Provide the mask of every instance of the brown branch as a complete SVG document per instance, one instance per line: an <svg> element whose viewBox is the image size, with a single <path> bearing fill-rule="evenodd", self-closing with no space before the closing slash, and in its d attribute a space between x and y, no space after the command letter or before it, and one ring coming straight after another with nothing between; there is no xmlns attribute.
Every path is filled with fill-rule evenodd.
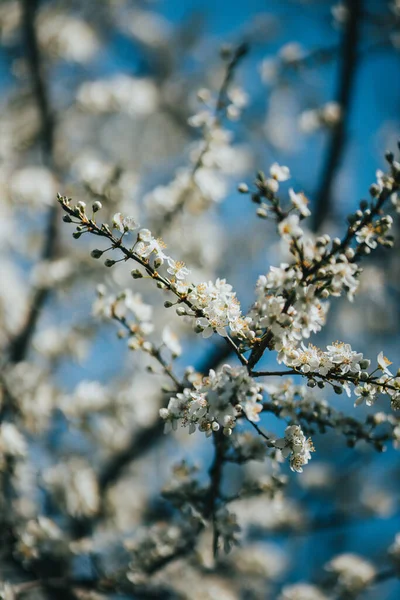
<svg viewBox="0 0 400 600"><path fill-rule="evenodd" d="M155 422L150 425L135 432L128 446L111 457L102 468L98 477L99 493L102 502L102 506L99 512L94 519L85 519L74 523L74 533L77 538L87 534L97 522L106 516L106 500L108 490L119 481L130 464L139 459L163 440L164 436L164 422L158 417ZM199 362L195 368L196 371L207 375L211 369L215 369L221 362L229 357L232 353L231 348L227 345L220 344L212 349L207 355L204 360Z"/></svg>
<svg viewBox="0 0 400 600"><path fill-rule="evenodd" d="M357 62L357 52L362 16L362 0L347 0L345 4L348 11L348 18L346 22L341 48L340 65L338 76L338 87L336 98L341 110L341 117L338 123L334 126L328 146L326 158L316 196L315 207L313 213L312 224L315 231L319 229L331 210L332 188L344 150L346 142L349 114L354 85Z"/></svg>
<svg viewBox="0 0 400 600"><path fill-rule="evenodd" d="M216 560L218 553L219 532L218 530L216 517L218 498L220 497L225 453L225 444L226 440L222 430L213 433L214 446L215 450L214 459L209 471L210 479L210 483L207 502L206 504L204 513L205 517L211 519L213 527L213 555Z"/></svg>
<svg viewBox="0 0 400 600"><path fill-rule="evenodd" d="M48 90L43 72L42 60L35 26L35 22L39 0L21 0L22 6L22 24L26 50L26 56L30 74L34 96L40 117L41 124L40 131L40 139L43 163L55 172L54 155L54 143L55 123L53 114L51 109ZM50 292L48 288L40 287L33 290L27 315L22 327L11 341L8 354L11 362L16 363L21 361L25 357L39 317ZM53 258L56 252L57 230L57 206L52 206L49 211L41 255L41 260L49 260Z"/></svg>

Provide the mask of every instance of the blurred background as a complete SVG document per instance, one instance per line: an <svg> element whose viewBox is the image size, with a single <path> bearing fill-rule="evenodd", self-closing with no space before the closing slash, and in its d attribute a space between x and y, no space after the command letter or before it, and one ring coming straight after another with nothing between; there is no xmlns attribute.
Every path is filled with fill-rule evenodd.
<svg viewBox="0 0 400 600"><path fill-rule="evenodd" d="M239 194L236 186L276 162L290 167L291 179L281 187L284 197L290 186L308 196L313 214L305 223L310 232L342 236L347 216L367 194L377 169L385 168L384 152L395 151L400 134L400 3L396 0L356 0L340 3L323 0L97 0L75 1L1 0L0 5L0 188L0 333L6 385L18 405L16 421L23 432L30 452L13 473L15 490L11 501L3 490L2 520L11 506L21 527L39 513L51 518L76 541L93 535L97 562L78 546L67 567L87 578L96 569L117 569L123 540L135 536L147 526L173 519L174 511L159 491L171 478L171 467L184 458L206 476L212 449L202 435L188 436L185 429L164 437L157 410L165 404L163 373L147 371L152 358L128 349L115 324L100 318L96 289L100 283L113 294L128 287L153 306L154 334L160 341L167 325L179 336L182 352L174 363L179 374L190 364L203 373L223 362L237 363L215 339L202 340L172 311L164 311L162 298L148 281L132 281L129 265L119 264L111 270L90 258L96 239L73 240L55 200L57 191L89 204L98 199L103 205L101 220L110 222L115 212L132 215L164 240L171 255L188 263L195 281L224 277L234 286L245 312L252 304L257 276L288 259L271 223L258 218L249 197ZM385 565L387 549L400 527L400 475L398 451L391 443L383 454L361 443L352 449L334 431L313 436L317 451L302 475L289 473L286 498L277 500L259 496L235 506L244 543L211 575L181 561L154 577L163 590L147 597L217 598L278 598L283 586L299 581L324 582L324 564L339 553L356 553L378 565ZM399 356L400 257L398 241L392 251L380 250L365 261L360 290L353 304L344 298L331 303L328 325L314 342L320 347L342 339L373 361L381 350L397 365ZM206 97L216 98L224 77L229 49L245 42L249 51L234 71L237 113L222 115L223 127L228 136L193 188L186 181L202 139L199 117ZM339 410L363 420L370 414L389 411L387 400L354 410L350 399L321 390L321 396ZM242 468L228 467L225 477L226 492L233 493L243 478L262 478L269 466L253 461ZM400 584L389 578L361 595L364 599L394 600L400 596ZM281 436L285 424L268 414L261 425ZM28 540L17 555L21 564L31 560ZM263 358L262 366L274 368L276 356ZM5 564L20 579L4 550Z"/></svg>

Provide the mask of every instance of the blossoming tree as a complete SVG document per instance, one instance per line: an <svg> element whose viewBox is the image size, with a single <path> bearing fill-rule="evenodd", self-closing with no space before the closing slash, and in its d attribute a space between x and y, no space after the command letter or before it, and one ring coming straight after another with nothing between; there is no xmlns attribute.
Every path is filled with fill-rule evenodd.
<svg viewBox="0 0 400 600"><path fill-rule="evenodd" d="M400 157L397 149L385 153L385 167L377 171L365 198L332 236L320 230L332 212L332 188L344 141L363 10L361 0L334 6L333 17L343 36L340 48L303 51L293 44L261 62L261 78L273 87L288 70L301 71L343 54L339 99L302 112L299 126L308 132L325 127L332 135L326 170L316 204L308 199L288 167L275 160L245 183L242 179L256 163L257 132L248 127L248 148L233 141L250 97L237 80L258 28L248 29L247 41L223 47L216 75L205 68L194 100L191 83L179 86L179 55L198 43L197 32L170 45L175 33L160 16L136 2L118 7L106 1L93 27L86 14L26 0L7 2L0 15L3 43L18 48L18 32L22 32L33 95L23 104L32 130L14 142L5 120L4 173L9 178L5 216L14 208L14 223L24 223L20 246L7 237L17 256L2 267L6 285L1 299L2 343L0 419L0 598L162 598L278 598L282 600L354 599L399 574L400 542L395 530L381 566L350 551L330 555L324 576L315 581L286 583L290 550L267 539L277 534L293 539L314 529L355 521L354 512L368 509L364 492L357 497L349 482L356 476L350 468L333 474L331 464L318 468L319 440L333 431L335 448L363 446L366 467L372 452L400 447L400 366L387 358L385 349L372 355L353 348L349 340L322 342L325 328L330 337L329 314L341 296L356 306L365 265L396 245L396 213L400 212ZM43 59L54 61L54 74L63 62L87 65L101 47L101 34L109 23L136 42L153 69L147 77L117 76L108 80L85 80L81 73L54 115ZM249 226L237 231L227 219L231 239L223 246L222 221L216 214L234 179L241 218L250 221L255 211L254 229L274 238L273 265L259 261L251 290L242 290L235 269L246 272L255 246ZM169 182L152 174L158 185L146 183L148 162L162 161L190 142L189 151ZM306 503L324 489L334 496L334 511L326 522L301 507L301 492L291 494L294 485L302 485ZM392 46L398 45L399 7L397 3L369 18L390 32ZM37 236L43 247L39 261L32 260L31 281L27 288L15 273L37 247ZM370 504L376 513L388 511L388 497L375 495ZM353 502L353 513L344 510L339 484L345 484L348 503ZM37 153L39 144L43 162L30 164L29 151ZM31 207L29 221L17 211L22 202ZM133 149L126 131L135 130ZM238 293L227 281L238 280ZM347 398L340 408L335 395Z"/></svg>

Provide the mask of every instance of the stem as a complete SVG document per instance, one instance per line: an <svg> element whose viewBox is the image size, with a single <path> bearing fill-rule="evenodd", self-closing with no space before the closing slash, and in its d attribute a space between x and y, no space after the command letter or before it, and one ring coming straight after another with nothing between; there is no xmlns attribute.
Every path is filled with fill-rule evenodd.
<svg viewBox="0 0 400 600"><path fill-rule="evenodd" d="M219 535L216 517L218 499L220 496L220 490L222 481L223 467L225 460L225 438L221 429L213 434L214 447L215 449L214 459L209 471L210 479L210 484L208 498L205 510L205 518L211 518L213 527L213 554L215 560L218 555L218 547Z"/></svg>

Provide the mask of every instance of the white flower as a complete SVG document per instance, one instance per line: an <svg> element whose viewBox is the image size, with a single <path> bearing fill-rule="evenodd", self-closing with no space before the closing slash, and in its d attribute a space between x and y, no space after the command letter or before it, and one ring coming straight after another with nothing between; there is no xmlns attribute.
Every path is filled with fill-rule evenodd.
<svg viewBox="0 0 400 600"><path fill-rule="evenodd" d="M330 101L323 106L321 110L321 119L323 123L329 127L333 127L339 123L342 117L342 110L340 104L334 101Z"/></svg>
<svg viewBox="0 0 400 600"><path fill-rule="evenodd" d="M397 213L400 213L400 194L398 193L393 193L392 195L391 193L390 199Z"/></svg>
<svg viewBox="0 0 400 600"><path fill-rule="evenodd" d="M162 264L166 260L169 258L164 252L166 245L161 239L157 239L152 236L151 232L147 229L140 229L138 236L138 242L135 247L135 253L144 258L149 258L153 253L156 259Z"/></svg>
<svg viewBox="0 0 400 600"><path fill-rule="evenodd" d="M359 593L369 585L374 578L376 572L374 566L368 561L354 554L349 553L340 555L331 560L326 566L326 569L337 574L339 583L348 591L354 593Z"/></svg>
<svg viewBox="0 0 400 600"><path fill-rule="evenodd" d="M296 349L291 350L286 356L285 364L299 369L304 373L318 372L320 364L321 358L321 352L314 346L310 344L308 348L305 347L303 343L301 345L302 349L301 351Z"/></svg>
<svg viewBox="0 0 400 600"><path fill-rule="evenodd" d="M281 166L277 163L274 163L270 168L270 173L271 177L277 181L282 182L288 180L290 177L290 171L288 167L286 166Z"/></svg>
<svg viewBox="0 0 400 600"><path fill-rule="evenodd" d="M174 276L178 280L185 280L190 273L189 269L185 267L185 263L180 261L176 261L171 258L168 258L168 262L169 268L168 266L167 272Z"/></svg>
<svg viewBox="0 0 400 600"><path fill-rule="evenodd" d="M13 586L9 583L0 581L0 600L16 600L17 598L16 594L15 594Z"/></svg>
<svg viewBox="0 0 400 600"><path fill-rule="evenodd" d="M210 337L215 330L220 335L226 337L228 327L239 336L245 337L249 336L249 329L248 320L242 319L239 301L237 299L231 285L227 284L226 280L217 279L215 283L211 281L198 284L189 293L188 298L194 307L202 311L203 316L196 319L196 325L201 328L203 337Z"/></svg>
<svg viewBox="0 0 400 600"><path fill-rule="evenodd" d="M283 239L290 241L294 238L298 238L303 235L303 231L299 225L300 217L296 214L291 214L280 222L278 226L278 230Z"/></svg>
<svg viewBox="0 0 400 600"><path fill-rule="evenodd" d="M22 458L26 455L27 449L26 441L13 423L7 422L3 422L0 426L0 471L1 469L3 460L2 456L9 456L18 458Z"/></svg>
<svg viewBox="0 0 400 600"><path fill-rule="evenodd" d="M311 215L311 211L307 208L309 201L306 197L302 192L296 194L293 189L290 187L289 192L290 199L292 203L299 211L303 217L307 217Z"/></svg>
<svg viewBox="0 0 400 600"><path fill-rule="evenodd" d="M233 368L225 364L218 372L211 370L208 376L203 378L200 382L194 383L194 389L185 388L183 392L177 394L169 400L168 409L160 409L160 415L166 422L165 433L177 428L178 421L184 426L189 426L189 433L195 432L196 428L208 435L222 427L224 435L230 435L236 424L236 418L242 413L237 411L236 405L239 405L250 421L259 421L259 414L263 408L260 400L262 400L261 388L254 379L249 376L246 367Z"/></svg>
<svg viewBox="0 0 400 600"><path fill-rule="evenodd" d="M57 465L51 468L45 473L44 478L45 482L49 487L56 498L64 508L69 515L73 516L88 516L93 515L97 512L100 500L99 495L98 484L94 472L90 466L80 458L73 458L68 461Z"/></svg>
<svg viewBox="0 0 400 600"><path fill-rule="evenodd" d="M360 385L355 388L354 392L358 399L355 402L355 406L361 405L365 401L366 405L369 406L373 405L376 399L377 389L376 387L370 384L366 383L364 385Z"/></svg>
<svg viewBox="0 0 400 600"><path fill-rule="evenodd" d="M363 353L358 353L352 350L350 344L346 344L341 342L335 342L335 343L327 347L328 352L327 353L328 357L339 369L342 375L349 373L355 374L360 372L361 368L359 364L363 357Z"/></svg>
<svg viewBox="0 0 400 600"><path fill-rule="evenodd" d="M288 585L283 588L278 600L328 600L327 596L317 587L313 585L306 583L298 583L296 584Z"/></svg>
<svg viewBox="0 0 400 600"><path fill-rule="evenodd" d="M171 351L174 356L180 356L182 349L181 345L178 338L169 326L165 326L163 330L162 336L162 340L166 347Z"/></svg>
<svg viewBox="0 0 400 600"><path fill-rule="evenodd" d="M320 128L321 124L320 115L318 109L311 109L309 110L303 111L300 115L298 122L301 131L307 134L312 133Z"/></svg>
<svg viewBox="0 0 400 600"><path fill-rule="evenodd" d="M76 417L84 416L88 413L91 413L103 410L111 403L106 389L97 381L87 381L83 380L78 385L72 395L66 396L63 398L61 403L62 409L66 415Z"/></svg>
<svg viewBox="0 0 400 600"><path fill-rule="evenodd" d="M132 216L123 217L121 213L116 213L113 218L113 227L118 230L122 233L127 233L125 232L132 231L140 226L139 225Z"/></svg>
<svg viewBox="0 0 400 600"><path fill-rule="evenodd" d="M300 427L300 426L293 425L287 427L285 430L285 437L275 440L274 444L276 448L280 449L284 458L290 457L290 467L292 471L301 472L303 471L302 467L307 464L311 457L311 452L315 451L311 438L306 439Z"/></svg>
<svg viewBox="0 0 400 600"><path fill-rule="evenodd" d="M384 352L380 352L378 355L377 360L379 368L385 373L390 376L392 375L388 368L393 363L386 358L383 353Z"/></svg>
<svg viewBox="0 0 400 600"><path fill-rule="evenodd" d="M374 224L370 223L370 224L363 226L356 234L356 239L358 243L362 243L366 244L369 248L374 249L376 248L378 244L376 238L376 232Z"/></svg>
<svg viewBox="0 0 400 600"><path fill-rule="evenodd" d="M121 299L124 303L126 307L136 318L140 322L150 322L152 318L153 311L153 307L149 305L144 302L141 295L137 293L133 293L130 289L124 291Z"/></svg>

